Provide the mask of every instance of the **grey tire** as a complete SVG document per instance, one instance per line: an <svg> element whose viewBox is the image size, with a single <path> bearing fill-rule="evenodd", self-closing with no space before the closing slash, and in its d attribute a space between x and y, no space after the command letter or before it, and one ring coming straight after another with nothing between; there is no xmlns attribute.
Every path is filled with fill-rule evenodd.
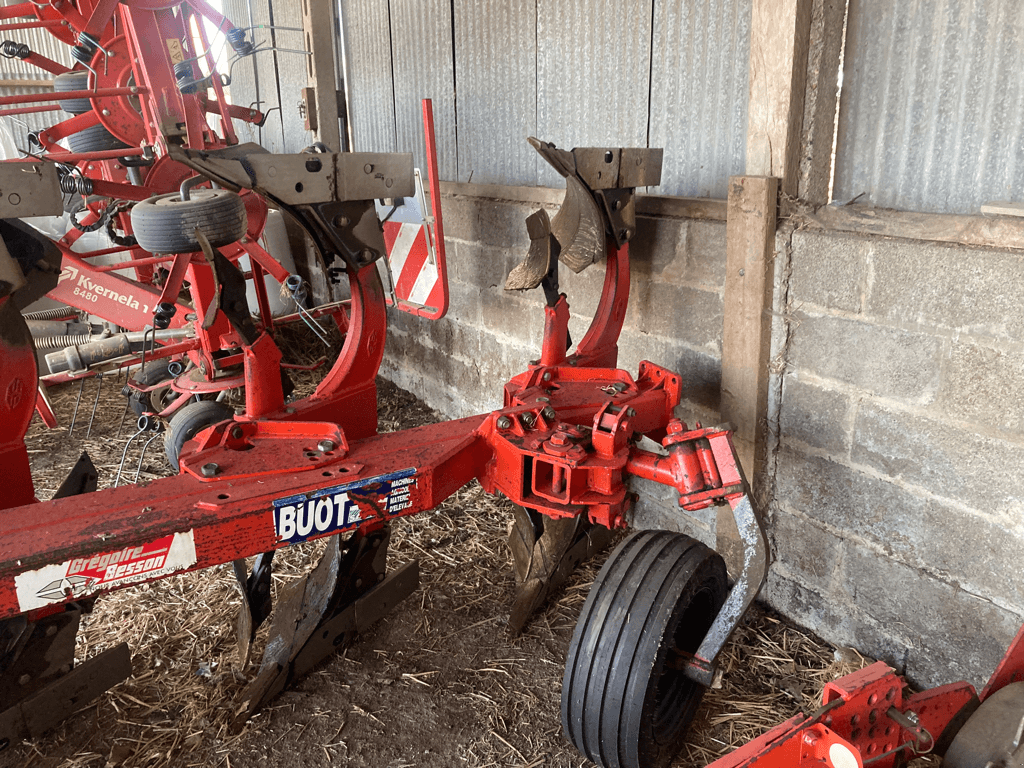
<svg viewBox="0 0 1024 768"><path fill-rule="evenodd" d="M89 90L88 78L90 73L86 70L75 70L65 73L56 75L53 81L53 85L55 93ZM89 112L92 108L90 98L74 98L57 101L62 110L74 115L79 115Z"/></svg>
<svg viewBox="0 0 1024 768"><path fill-rule="evenodd" d="M235 413L231 407L213 400L189 403L177 410L169 421L164 440L167 459L175 470L179 470L179 458L182 447L198 433L207 427L232 418Z"/></svg>
<svg viewBox="0 0 1024 768"><path fill-rule="evenodd" d="M114 136L101 124L96 124L80 132L69 135L67 140L70 150L75 153L85 153L127 148L127 145Z"/></svg>
<svg viewBox="0 0 1024 768"><path fill-rule="evenodd" d="M200 246L195 236L195 229L199 228L215 248L237 241L246 234L247 218L243 200L236 193L221 189L191 189L189 200L181 200L178 192L152 197L134 206L131 212L132 226L139 245L150 253L185 253L199 250Z"/></svg>
<svg viewBox="0 0 1024 768"><path fill-rule="evenodd" d="M627 538L612 553L593 584L570 643L563 681L561 707L563 729L568 739L591 760L605 768L660 768L668 765L679 749L706 689L686 677L682 668L689 653L695 653L726 598L727 579L724 561L716 552L686 535L667 531L640 531Z"/></svg>

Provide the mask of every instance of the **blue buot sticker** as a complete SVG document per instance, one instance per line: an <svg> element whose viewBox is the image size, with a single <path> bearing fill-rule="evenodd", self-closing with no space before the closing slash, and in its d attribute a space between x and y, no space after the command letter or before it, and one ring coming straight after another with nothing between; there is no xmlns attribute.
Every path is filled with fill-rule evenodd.
<svg viewBox="0 0 1024 768"><path fill-rule="evenodd" d="M411 489L416 486L415 467L274 500L274 525L278 540L290 543L302 542L312 537L355 527L364 520L363 509L359 506L360 496L364 497L363 505L370 510L366 517L372 517L374 508L382 509L389 517L411 507ZM374 503L369 505L367 497L373 497Z"/></svg>

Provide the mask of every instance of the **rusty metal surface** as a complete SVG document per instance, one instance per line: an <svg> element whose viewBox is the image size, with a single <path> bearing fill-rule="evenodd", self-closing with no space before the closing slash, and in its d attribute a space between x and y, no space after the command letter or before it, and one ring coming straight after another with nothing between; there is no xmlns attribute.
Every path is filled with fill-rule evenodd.
<svg viewBox="0 0 1024 768"><path fill-rule="evenodd" d="M883 207L932 212L977 213L981 203L996 200L1020 200L1024 194L1024 166L1019 149L1024 141L1024 80L1018 75L1024 67L1024 16L1020 4L998 0L936 0L932 2L894 3L883 0L865 0L851 4L841 98L834 199L845 202L863 193L860 201Z"/></svg>
<svg viewBox="0 0 1024 768"><path fill-rule="evenodd" d="M747 610L759 592L767 576L770 563L770 554L767 540L760 515L751 502L749 494L745 494L732 508L733 515L743 546L743 565L725 602L703 640L693 660L686 666L686 676L709 687L714 679L714 661L735 629L739 626Z"/></svg>
<svg viewBox="0 0 1024 768"><path fill-rule="evenodd" d="M415 167L426 170L426 156L421 99L431 98L433 106L439 178L445 181L458 181L458 159L456 141L456 115L451 6L450 0L391 0L392 59L394 68L394 99L397 152L413 152Z"/></svg>
<svg viewBox="0 0 1024 768"><path fill-rule="evenodd" d="M455 0L455 60L460 116L458 135L459 154L458 181L532 186L537 183L538 166L537 157L523 139L537 133L537 38L537 0Z"/></svg>
<svg viewBox="0 0 1024 768"><path fill-rule="evenodd" d="M37 693L0 713L0 751L17 738L38 738L97 696L126 679L132 674L130 651L127 644L123 643L79 664L68 673L56 679Z"/></svg>
<svg viewBox="0 0 1024 768"><path fill-rule="evenodd" d="M387 0L340 0L345 75L349 100L348 109L353 133L354 151L396 152L395 95L392 76L391 29Z"/></svg>
<svg viewBox="0 0 1024 768"><path fill-rule="evenodd" d="M602 146L622 146L643 147L648 145L648 104L651 86L652 0L624 3L600 3L593 0L537 0L537 134L563 147ZM538 170L538 183L543 186L562 186L557 172L542 164Z"/></svg>

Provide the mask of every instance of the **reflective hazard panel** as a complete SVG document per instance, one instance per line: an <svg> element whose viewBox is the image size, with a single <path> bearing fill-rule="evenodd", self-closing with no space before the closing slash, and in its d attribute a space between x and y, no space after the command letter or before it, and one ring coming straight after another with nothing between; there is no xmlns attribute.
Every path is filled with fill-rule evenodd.
<svg viewBox="0 0 1024 768"><path fill-rule="evenodd" d="M448 288L443 262L444 254L443 245L438 249L433 216L427 215L420 172L415 170L416 194L413 198L397 198L377 202L377 212L383 223L385 244L388 256L386 265L382 264L382 275L388 303L402 310L433 319L441 318L446 313Z"/></svg>

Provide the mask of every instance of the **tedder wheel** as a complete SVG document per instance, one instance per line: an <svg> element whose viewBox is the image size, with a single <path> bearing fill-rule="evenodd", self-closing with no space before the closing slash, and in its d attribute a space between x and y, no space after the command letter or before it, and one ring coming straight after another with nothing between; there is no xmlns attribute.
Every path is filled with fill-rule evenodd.
<svg viewBox="0 0 1024 768"><path fill-rule="evenodd" d="M704 688L684 675L685 658L696 651L726 598L727 576L724 561L716 552L686 535L667 531L640 531L626 538L610 556L592 586L570 643L563 681L561 707L563 729L568 739L587 757L605 768L659 768L668 764L679 749L689 725L703 697Z"/></svg>
<svg viewBox="0 0 1024 768"><path fill-rule="evenodd" d="M169 369L169 363L158 361L146 366L142 373L134 378L135 383L143 387L152 387L167 381L167 386L144 392L133 390L129 396L130 407L136 416L142 416L145 412L159 413L170 405L178 395L170 386L170 380L174 378Z"/></svg>
<svg viewBox="0 0 1024 768"><path fill-rule="evenodd" d="M89 90L88 78L90 74L88 70L76 70L54 76L53 85L55 93ZM92 108L90 99L86 98L61 99L58 103L62 110L74 115L79 115L89 112Z"/></svg>
<svg viewBox="0 0 1024 768"><path fill-rule="evenodd" d="M196 228L200 229L213 247L225 246L238 240L246 234L247 220L244 202L236 193L222 189L191 189L189 200L182 200L178 192L152 197L135 205L131 211L132 226L139 245L150 253L184 253L198 251L200 247L194 232Z"/></svg>
<svg viewBox="0 0 1024 768"><path fill-rule="evenodd" d="M204 428L231 418L235 412L232 408L220 402L211 400L189 403L177 410L170 420L164 437L166 457L175 470L179 469L179 455L184 444Z"/></svg>
<svg viewBox="0 0 1024 768"><path fill-rule="evenodd" d="M96 124L79 132L68 135L67 140L71 153L85 153L127 148L127 146L113 135L101 124Z"/></svg>

